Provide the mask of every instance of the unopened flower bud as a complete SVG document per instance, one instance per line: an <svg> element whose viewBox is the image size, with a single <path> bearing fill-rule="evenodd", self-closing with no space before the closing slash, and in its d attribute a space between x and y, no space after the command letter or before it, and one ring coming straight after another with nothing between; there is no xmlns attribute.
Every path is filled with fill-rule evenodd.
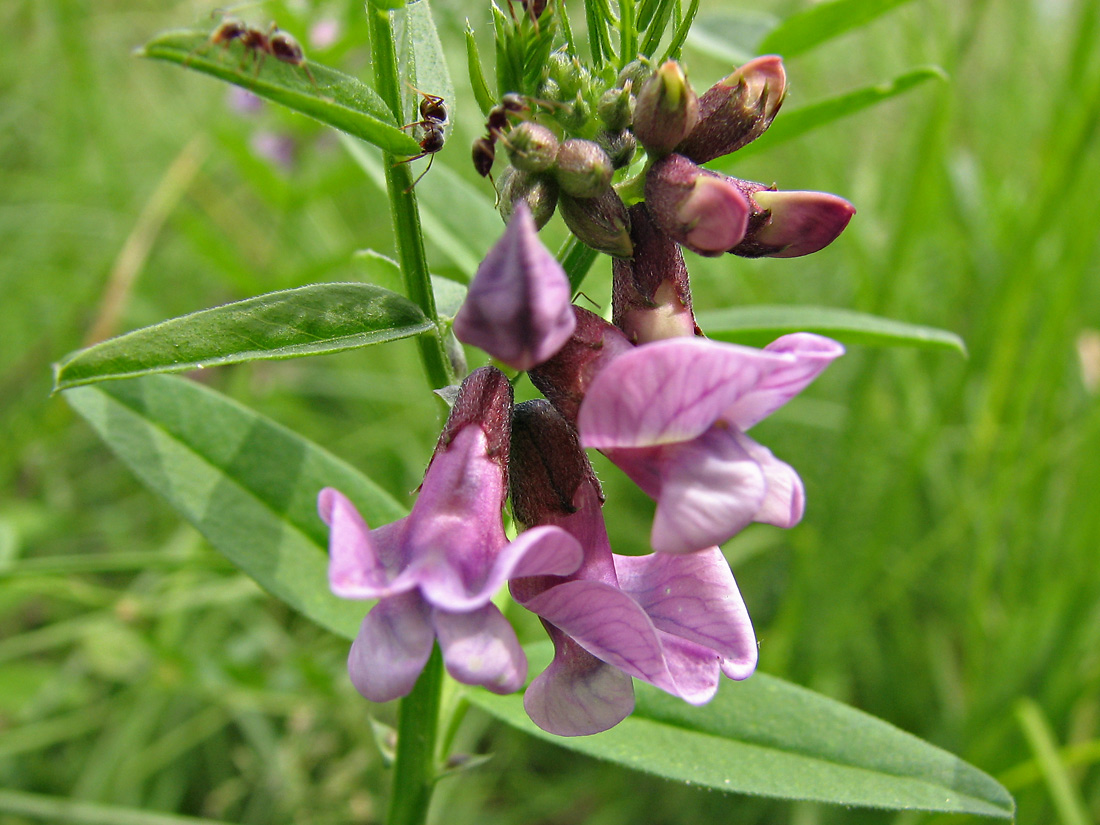
<svg viewBox="0 0 1100 825"><path fill-rule="evenodd" d="M648 173L645 186L646 202L657 225L676 241L701 255L716 256L730 249L741 241L745 233L750 207L744 195L729 179L702 169L682 155L672 154L657 162Z"/></svg>
<svg viewBox="0 0 1100 825"><path fill-rule="evenodd" d="M481 427L486 436L486 458L497 464L506 480L508 468L513 390L508 378L499 370L488 365L472 372L463 381L453 404L447 421L439 438L429 466L443 453L447 451L460 431L470 425Z"/></svg>
<svg viewBox="0 0 1100 825"><path fill-rule="evenodd" d="M632 350L633 346L618 328L593 313L574 305L572 309L576 319L576 326L572 335L553 357L528 372L530 380L568 421L575 425L580 405L589 387L600 371L616 357Z"/></svg>
<svg viewBox="0 0 1100 825"><path fill-rule="evenodd" d="M542 125L527 120L518 124L507 133L506 144L510 160L516 168L526 172L535 173L547 171L554 165L560 143L553 131Z"/></svg>
<svg viewBox="0 0 1100 825"><path fill-rule="evenodd" d="M532 174L507 166L501 178L500 191L499 211L505 223L509 223L515 210L515 204L523 203L529 211L537 229L541 229L552 217L556 208L558 199L558 186L551 176Z"/></svg>
<svg viewBox="0 0 1100 825"><path fill-rule="evenodd" d="M546 68L548 80L558 85L560 100L573 99L577 94L586 91L591 82L590 74L578 59L562 52L554 52L549 57Z"/></svg>
<svg viewBox="0 0 1100 825"><path fill-rule="evenodd" d="M600 485L580 445L576 431L547 400L539 399L518 404L513 410L511 463L511 496L514 516L526 527L555 522L576 512L574 501L578 487L586 481L590 483L601 501Z"/></svg>
<svg viewBox="0 0 1100 825"><path fill-rule="evenodd" d="M515 370L527 370L552 356L572 334L575 324L571 306L571 291L567 275L552 254L539 241L535 224L525 204L520 201L502 238L489 252L470 285L466 300L454 319L453 328L455 335L465 343L477 346Z"/></svg>
<svg viewBox="0 0 1100 825"><path fill-rule="evenodd" d="M558 150L554 174L563 192L579 198L590 198L601 194L609 188L613 171L613 167L610 157L599 145L591 141L572 138L562 142Z"/></svg>
<svg viewBox="0 0 1100 825"><path fill-rule="evenodd" d="M591 248L609 255L622 257L634 254L630 236L630 220L625 206L614 188L609 187L602 195L590 198L578 198L562 193L559 200L560 211L566 224L576 237Z"/></svg>
<svg viewBox="0 0 1100 825"><path fill-rule="evenodd" d="M749 182L739 181L744 187L760 187L755 191L747 193L752 210L745 236L730 252L745 257L798 257L818 251L834 241L848 224L855 211L851 203L838 196L827 193L807 191L777 191Z"/></svg>
<svg viewBox="0 0 1100 825"><path fill-rule="evenodd" d="M625 88L629 82L635 91L639 89L645 80L651 76L652 72L651 64L640 59L635 59L626 65L620 72L617 77L615 86Z"/></svg>
<svg viewBox="0 0 1100 825"><path fill-rule="evenodd" d="M633 134L628 128L618 132L602 131L596 135L595 140L605 151L611 159L614 168L618 169L629 165L635 154L637 143Z"/></svg>
<svg viewBox="0 0 1100 825"><path fill-rule="evenodd" d="M631 85L620 88L613 88L606 91L600 99L597 108L598 115L609 131L618 132L629 127L632 123L635 104L635 99L631 91Z"/></svg>
<svg viewBox="0 0 1100 825"><path fill-rule="evenodd" d="M781 59L773 54L751 60L703 94L699 101L699 122L687 137L676 147L676 151L700 163L731 153L757 138L767 130L782 104L786 91L786 78Z"/></svg>
<svg viewBox="0 0 1100 825"><path fill-rule="evenodd" d="M688 273L679 245L657 226L643 202L629 208L634 257L613 259L613 321L633 344L640 344L671 337L696 335L698 331L693 315Z"/></svg>
<svg viewBox="0 0 1100 825"><path fill-rule="evenodd" d="M696 126L699 117L698 100L679 64L674 61L668 61L643 83L638 93L633 122L633 130L636 137L650 154L662 155L670 152L689 135Z"/></svg>

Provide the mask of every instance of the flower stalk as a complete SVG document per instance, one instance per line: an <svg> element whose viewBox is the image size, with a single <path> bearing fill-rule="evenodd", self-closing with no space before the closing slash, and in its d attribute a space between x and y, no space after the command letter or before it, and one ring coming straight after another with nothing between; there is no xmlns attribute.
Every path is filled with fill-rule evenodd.
<svg viewBox="0 0 1100 825"><path fill-rule="evenodd" d="M387 825L421 825L425 822L436 777L436 746L443 675L442 657L437 643L413 690L401 701L398 713L398 730L391 799Z"/></svg>
<svg viewBox="0 0 1100 825"><path fill-rule="evenodd" d="M455 383L455 375L444 346L444 332L439 319L430 280L412 174L408 165L389 153L383 153L383 161L398 256L407 295L435 325L435 332L417 337L421 359L432 387L439 388ZM401 89L396 54L391 11L368 3L367 12L370 28L374 77L377 91L399 123L403 119Z"/></svg>

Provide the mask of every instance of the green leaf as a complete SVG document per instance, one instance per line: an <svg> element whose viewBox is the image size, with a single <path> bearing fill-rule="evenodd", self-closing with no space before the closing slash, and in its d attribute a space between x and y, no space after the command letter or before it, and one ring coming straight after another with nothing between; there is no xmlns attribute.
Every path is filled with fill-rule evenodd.
<svg viewBox="0 0 1100 825"><path fill-rule="evenodd" d="M467 693L469 700L507 724L568 749L666 778L716 790L780 798L899 810L926 810L1011 818L1014 810L1013 798L995 780L949 753L858 710L779 679L758 673L742 683L724 680L714 701L699 708L636 681L636 709L628 719L606 732L588 737L557 737L540 730L525 716L520 695L498 696L478 690Z"/></svg>
<svg viewBox="0 0 1100 825"><path fill-rule="evenodd" d="M455 91L450 77L442 47L433 19L429 0L415 0L404 7L404 12L397 15L403 19L408 46L403 67L405 81L415 89L406 88L406 92L412 97L413 105L409 108L413 120L419 120L418 108L420 96L416 89L442 97L452 116L454 111ZM447 129L451 126L449 117ZM399 42L403 39L398 34Z"/></svg>
<svg viewBox="0 0 1100 825"><path fill-rule="evenodd" d="M396 293L368 284L342 283L313 285L269 294L179 317L114 338L69 355L55 367L55 390L105 380L257 360L283 359L336 352L413 336L431 330L432 324L414 304Z"/></svg>
<svg viewBox="0 0 1100 825"><path fill-rule="evenodd" d="M845 343L873 346L904 346L928 349L952 349L966 356L965 342L957 335L945 330L912 324L845 309L811 306L783 306L740 307L700 312L696 319L709 337L722 341L761 346L781 335L793 332L813 332L833 337Z"/></svg>
<svg viewBox="0 0 1100 825"><path fill-rule="evenodd" d="M308 60L308 68L316 86L304 69L269 57L261 61L250 55L240 43L233 42L225 46L211 43L209 33L191 30L180 30L161 33L137 52L141 56L176 63L250 90L257 95L281 104L375 145L395 155L413 155L419 153L419 144L406 132L401 130L390 112L376 93L357 79Z"/></svg>
<svg viewBox="0 0 1100 825"><path fill-rule="evenodd" d="M699 0L691 0L682 20L675 30L670 43L659 63L663 63L669 59L680 60L682 49L699 9Z"/></svg>
<svg viewBox="0 0 1100 825"><path fill-rule="evenodd" d="M355 252L355 260L363 265L370 277L370 282L386 288L399 289L402 285L402 276L399 264L390 258L373 250L368 249ZM455 281L431 274L431 281L437 312L441 320L450 322L467 296L467 287Z"/></svg>
<svg viewBox="0 0 1100 825"><path fill-rule="evenodd" d="M483 115L487 116L495 104L495 100L486 80L482 62L475 38L473 29L467 20L465 36L469 77L475 99Z"/></svg>
<svg viewBox="0 0 1100 825"><path fill-rule="evenodd" d="M229 399L194 382L177 377L153 376L65 390L65 398L144 484L162 496L218 550L271 593L317 623L345 637L353 637L366 610L365 604L335 598L327 587L327 531L316 512L316 496L324 486L335 486L353 500L369 524L381 525L406 515L398 503L365 476L309 441Z"/></svg>
<svg viewBox="0 0 1100 825"><path fill-rule="evenodd" d="M861 88L791 111L783 110L766 133L759 139L728 156L725 164L711 164L715 168L727 166L756 152L799 137L808 132L902 94L930 80L947 81L947 75L940 67L926 66L913 69L889 81Z"/></svg>
<svg viewBox="0 0 1100 825"><path fill-rule="evenodd" d="M761 40L756 50L760 54L775 53L789 57L809 51L824 42L846 32L862 26L910 0L833 0L812 5L801 12L791 15Z"/></svg>

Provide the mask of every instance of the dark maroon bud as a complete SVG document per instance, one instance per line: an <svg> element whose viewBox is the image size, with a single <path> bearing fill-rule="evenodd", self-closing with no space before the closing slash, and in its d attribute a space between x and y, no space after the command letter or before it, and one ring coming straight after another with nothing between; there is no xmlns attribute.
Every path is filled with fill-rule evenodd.
<svg viewBox="0 0 1100 825"><path fill-rule="evenodd" d="M833 242L848 224L855 211L851 203L836 195L809 191L779 191L761 184L730 178L746 196L750 206L750 213L744 238L728 251L743 257L798 257L818 251Z"/></svg>
<svg viewBox="0 0 1100 825"><path fill-rule="evenodd" d="M771 55L754 59L708 90L699 100L699 121L696 127L676 149L678 153L685 155L699 164L733 152L754 140L765 132L778 112L786 93L786 79L781 59L777 56Z"/></svg>
<svg viewBox="0 0 1100 825"><path fill-rule="evenodd" d="M640 344L671 337L700 334L693 317L689 277L680 246L657 226L643 202L629 208L634 257L613 259L613 321L633 344Z"/></svg>
<svg viewBox="0 0 1100 825"><path fill-rule="evenodd" d="M511 470L511 496L513 512L517 520L527 527L554 522L577 511L574 502L577 490L586 481L592 485L602 502L599 482L579 442L577 432L548 401L540 399L521 403L514 408L512 427Z"/></svg>
<svg viewBox="0 0 1100 825"><path fill-rule="evenodd" d="M555 407L570 424L575 426L578 412L588 388L601 369L614 358L632 349L632 345L618 328L593 313L574 305L573 309L577 322L573 335L555 356L527 372L530 380Z"/></svg>
<svg viewBox="0 0 1100 825"><path fill-rule="evenodd" d="M457 434L467 426L472 424L480 427L487 437L487 456L499 465L507 479L513 397L512 387L504 373L494 367L486 366L471 372L462 383L432 457L432 463L442 453L446 451Z"/></svg>
<svg viewBox="0 0 1100 825"><path fill-rule="evenodd" d="M630 220L625 206L614 188L609 187L602 195L590 198L575 198L563 192L560 196L558 205L565 223L577 238L592 248L613 256L628 256L634 253L630 237Z"/></svg>
<svg viewBox="0 0 1100 825"><path fill-rule="evenodd" d="M698 120L698 100L679 64L674 61L668 61L643 83L638 92L633 121L633 130L637 139L651 155L658 156L669 153L692 132Z"/></svg>
<svg viewBox="0 0 1100 825"><path fill-rule="evenodd" d="M740 189L728 178L702 169L682 155L672 154L658 161L648 172L645 186L646 202L657 225L677 242L704 256L715 256L731 249L744 238L750 207Z"/></svg>

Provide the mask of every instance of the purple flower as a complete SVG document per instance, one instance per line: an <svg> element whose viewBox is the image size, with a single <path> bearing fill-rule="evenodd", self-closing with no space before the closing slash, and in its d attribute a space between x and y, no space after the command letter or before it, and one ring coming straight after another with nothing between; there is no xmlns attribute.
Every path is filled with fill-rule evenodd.
<svg viewBox="0 0 1100 825"><path fill-rule="evenodd" d="M347 498L329 487L318 496L321 518L330 526L330 585L336 596L379 600L364 620L349 654L349 674L354 685L369 701L384 702L406 695L412 689L438 638L446 668L458 682L480 685L500 694L519 690L526 677L526 659L512 628L490 599L509 577L572 573L582 561L577 541L554 527L526 532L510 544L504 534L501 511L505 496L512 396L506 376L492 368L481 368L466 378L443 432L410 516L371 530Z"/></svg>
<svg viewBox="0 0 1100 825"><path fill-rule="evenodd" d="M796 472L744 433L801 391L844 351L835 341L805 332L783 336L762 350L694 338L673 338L642 346L611 360L590 383L576 421L583 446L600 449L658 503L650 541L656 551L686 554L721 543L754 521L790 528L802 519L804 490Z"/></svg>
<svg viewBox="0 0 1100 825"><path fill-rule="evenodd" d="M513 501L517 516L523 523L560 526L584 547L584 563L572 576L514 577L509 587L517 601L540 616L555 646L555 656L550 666L531 683L524 696L525 709L538 726L557 735L586 735L609 729L633 710L633 676L696 705L713 699L722 673L733 679L746 679L756 667L757 647L753 629L730 569L716 546L688 555L621 556L612 553L600 509L602 501L599 485L570 425L545 401L517 406L514 443Z"/></svg>
<svg viewBox="0 0 1100 825"><path fill-rule="evenodd" d="M529 210L523 201L519 201L502 238L488 253L470 286L467 298L454 320L453 331L460 341L479 347L515 370L527 370L553 356L572 333L575 325L567 276L552 254L538 241L537 230Z"/></svg>

